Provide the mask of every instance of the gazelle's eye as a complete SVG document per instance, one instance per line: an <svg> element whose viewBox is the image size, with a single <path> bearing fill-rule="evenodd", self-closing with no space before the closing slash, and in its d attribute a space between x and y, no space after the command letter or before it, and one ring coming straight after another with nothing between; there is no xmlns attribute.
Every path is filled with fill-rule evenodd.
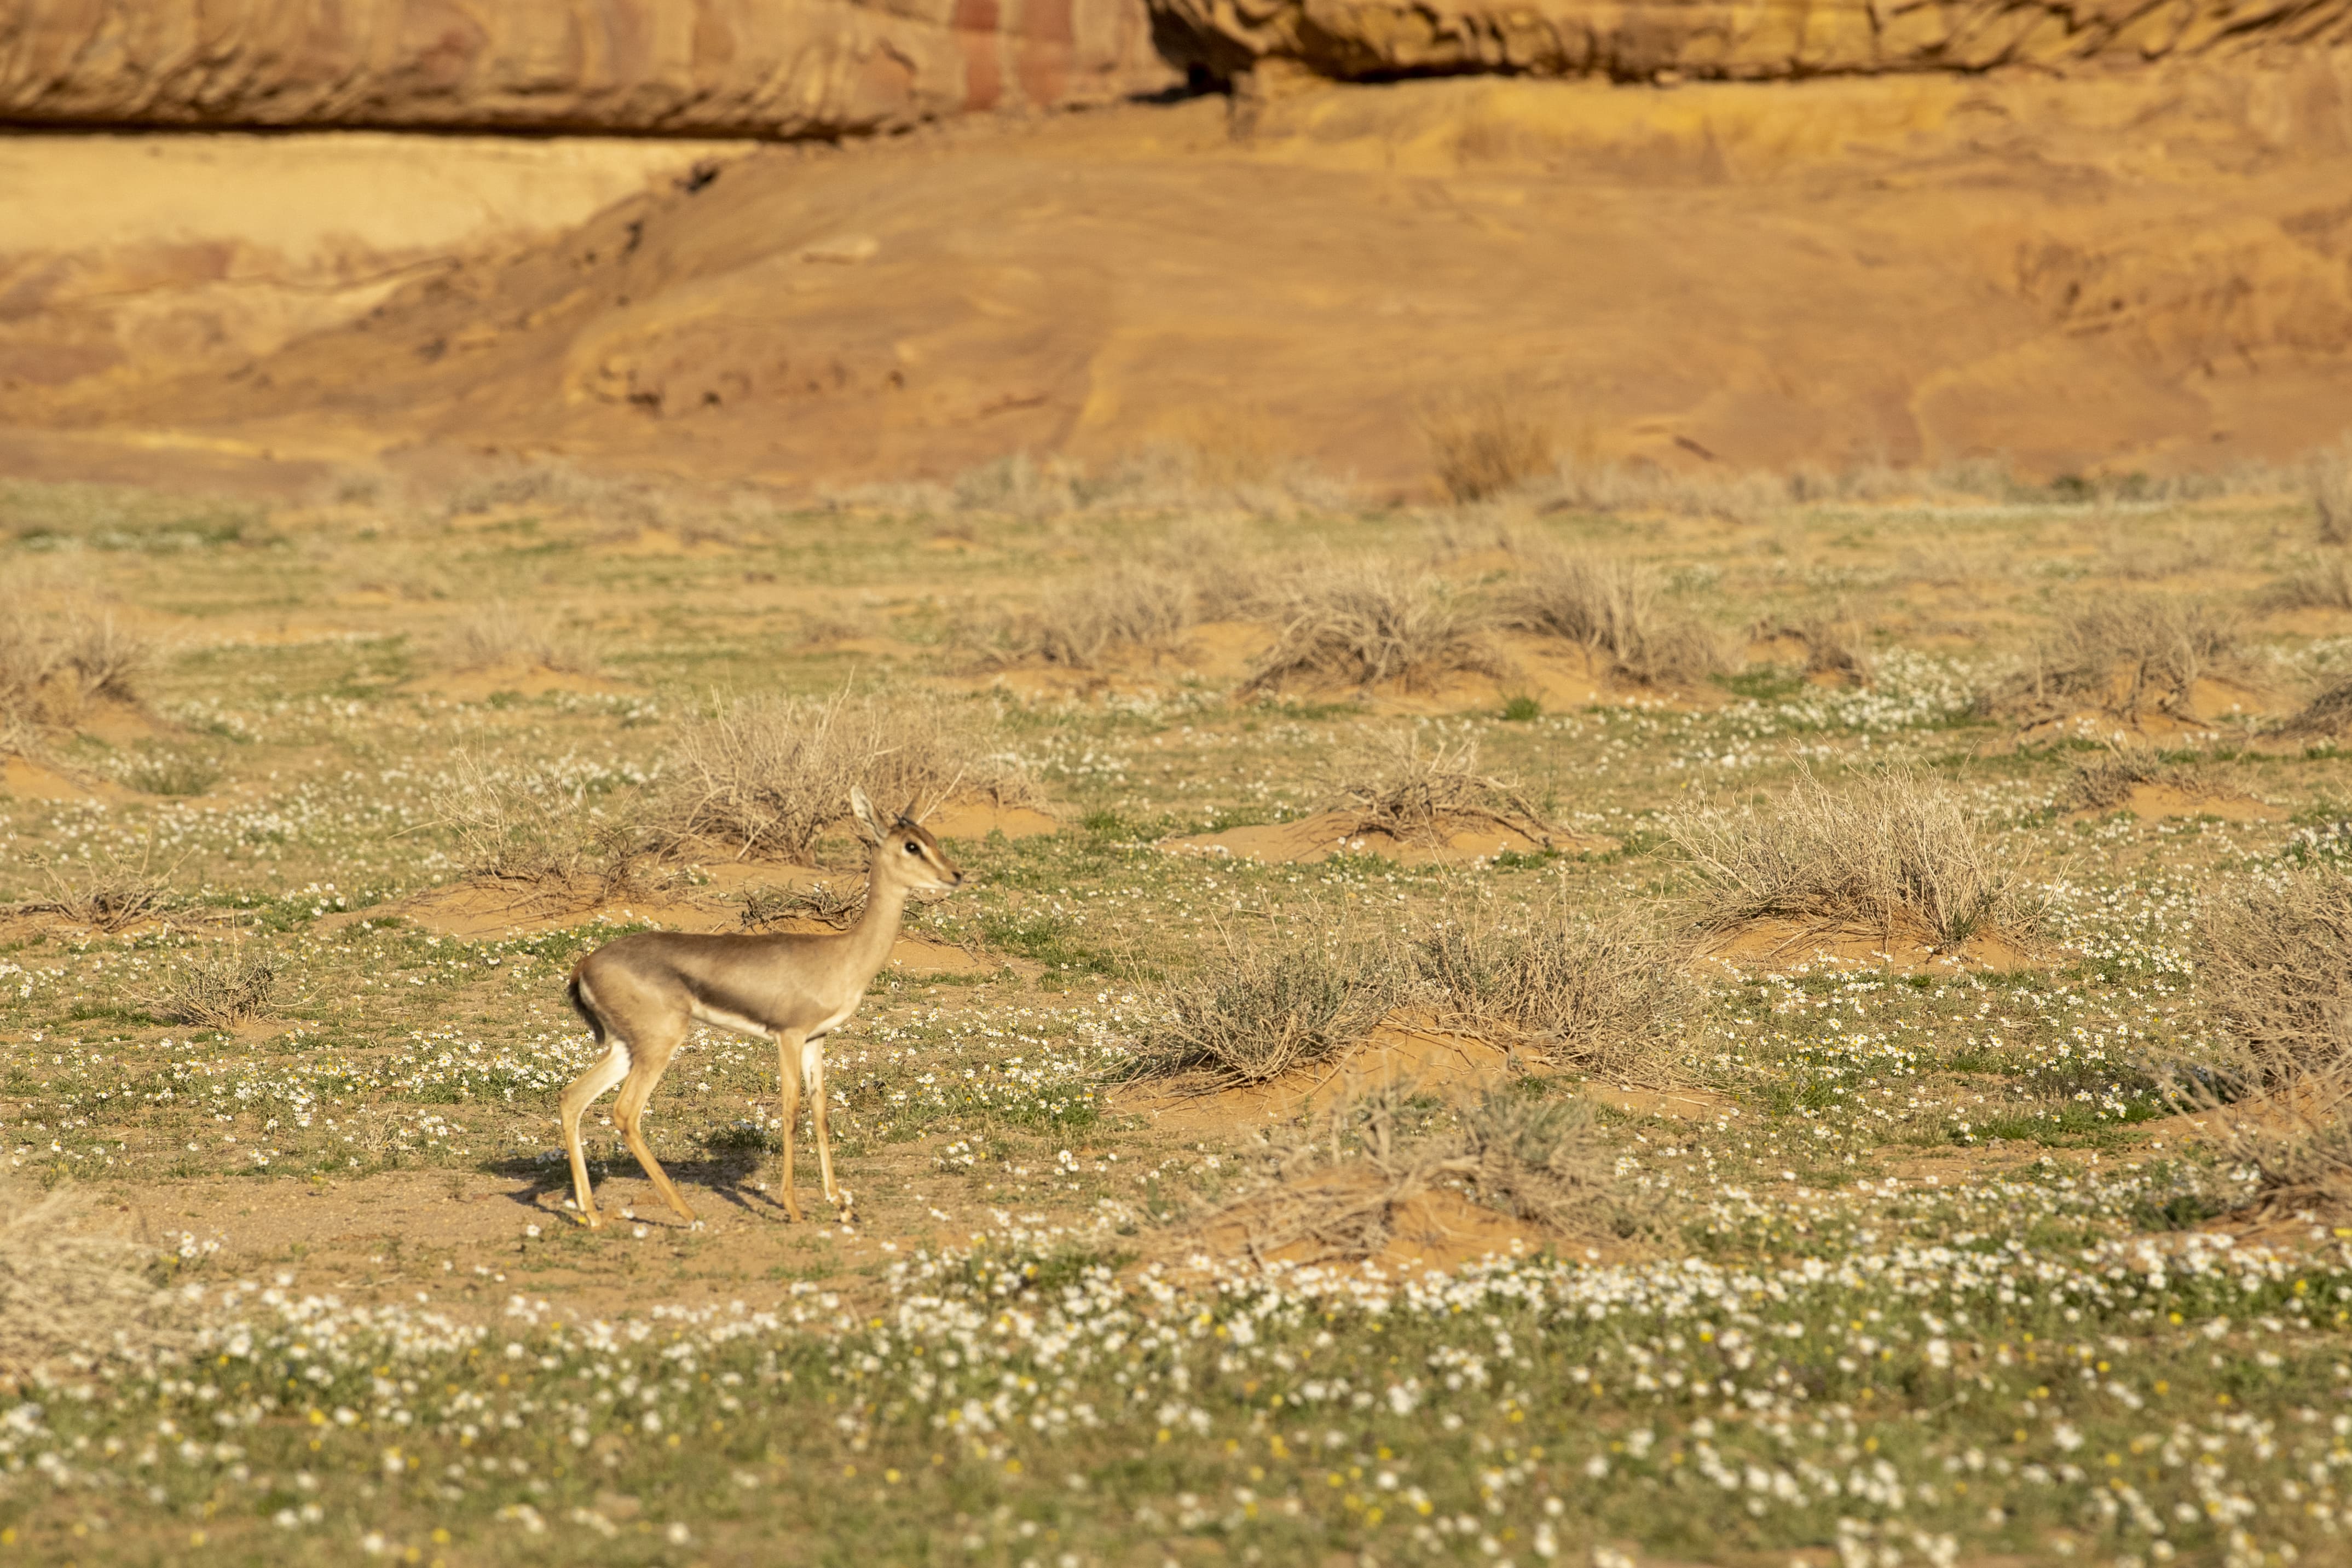
<svg viewBox="0 0 2352 1568"><path fill-rule="evenodd" d="M912 841L908 841L905 845L906 852L909 854L919 854L920 851L918 843Z"/></svg>

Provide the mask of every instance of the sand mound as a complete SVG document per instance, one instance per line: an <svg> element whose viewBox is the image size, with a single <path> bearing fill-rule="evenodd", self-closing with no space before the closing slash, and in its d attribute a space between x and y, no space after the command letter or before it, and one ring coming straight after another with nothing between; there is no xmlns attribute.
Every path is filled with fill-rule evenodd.
<svg viewBox="0 0 2352 1568"><path fill-rule="evenodd" d="M705 185L664 182L544 244L486 246L455 265L385 278L362 242L336 277L377 277L377 295L316 325L255 329L231 351L207 332L224 266L298 149L277 141L236 177L134 182L173 222L130 220L53 242L26 222L9 276L40 280L0 328L0 463L152 478L178 461L205 469L523 450L709 480L759 476L793 486L951 475L1018 452L1104 461L1217 420L1245 420L1254 444L1387 493L1433 485L1419 418L1434 387L1507 383L1596 457L1744 469L1878 454L1897 464L2005 452L2028 472L2171 468L2305 452L2336 438L2352 361L2352 210L2315 196L2352 180L2352 51L2311 50L2281 61L2212 60L2082 78L1929 76L1648 88L1480 79L1324 89L1267 104L1250 143L1230 137L1222 99L1146 106L824 152L756 148ZM122 231L179 241L68 298L59 283ZM109 189L142 154L90 142L79 183ZM238 213L210 219L184 193L235 185ZM425 200L404 179L366 233ZM377 153L388 170L440 155L395 142Z"/></svg>
<svg viewBox="0 0 2352 1568"><path fill-rule="evenodd" d="M938 808L924 819L925 825L940 840L983 840L999 832L1009 840L1051 835L1060 831L1061 823L1046 813L1028 807L1008 806L992 800L955 800Z"/></svg>
<svg viewBox="0 0 2352 1568"><path fill-rule="evenodd" d="M1341 854L1375 855L1407 864L1459 863L1492 858L1503 852L1535 853L1549 849L1579 853L1606 847L1601 841L1560 832L1540 838L1492 821L1443 823L1435 842L1400 838L1380 831L1363 831L1359 813L1334 810L1283 823L1247 826L1167 840L1161 846L1171 852L1226 856L1277 864L1311 863Z"/></svg>
<svg viewBox="0 0 2352 1568"><path fill-rule="evenodd" d="M1317 1108L1387 1083L1406 1083L1454 1099L1469 1099L1511 1070L1513 1051L1480 1038L1430 1028L1424 1020L1393 1013L1338 1061L1302 1068L1264 1083L1205 1092L1180 1083L1148 1082L1122 1085L1110 1098L1121 1113L1144 1116L1173 1132L1230 1134L1295 1122Z"/></svg>
<svg viewBox="0 0 2352 1568"><path fill-rule="evenodd" d="M1694 960L1700 965L1772 969L1833 967L1883 969L1896 973L1958 972L1971 969L2004 972L2044 967L2052 955L2011 934L1996 931L1981 933L1956 950L1945 950L1923 925L1905 922L1890 928L1780 919L1750 921L1709 941Z"/></svg>

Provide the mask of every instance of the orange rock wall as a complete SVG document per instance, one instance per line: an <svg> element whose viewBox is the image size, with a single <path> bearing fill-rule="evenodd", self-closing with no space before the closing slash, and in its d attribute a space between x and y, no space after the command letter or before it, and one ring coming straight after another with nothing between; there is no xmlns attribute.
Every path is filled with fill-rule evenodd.
<svg viewBox="0 0 2352 1568"><path fill-rule="evenodd" d="M895 129L960 111L1097 104L1166 85L1171 74L1153 51L1141 0L0 0L0 121L99 125L592 130L689 135L823 136Z"/></svg>
<svg viewBox="0 0 2352 1568"><path fill-rule="evenodd" d="M2146 60L2257 41L2293 46L2352 39L2352 0L1150 0L1160 48L1172 60L1231 78L1268 59L1293 62L1318 75L1342 79L1485 72L1647 80L1667 72L1699 78L1749 80L1918 71L1978 71L2011 64L2063 65L2096 58Z"/></svg>

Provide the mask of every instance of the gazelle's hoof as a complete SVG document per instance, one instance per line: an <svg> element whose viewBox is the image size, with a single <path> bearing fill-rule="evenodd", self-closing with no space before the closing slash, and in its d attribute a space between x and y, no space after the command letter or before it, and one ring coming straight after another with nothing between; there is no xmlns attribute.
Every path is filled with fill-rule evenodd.
<svg viewBox="0 0 2352 1568"><path fill-rule="evenodd" d="M605 1222L606 1218L599 1209L592 1208L572 1212L571 1217L577 1223L588 1228L601 1228Z"/></svg>

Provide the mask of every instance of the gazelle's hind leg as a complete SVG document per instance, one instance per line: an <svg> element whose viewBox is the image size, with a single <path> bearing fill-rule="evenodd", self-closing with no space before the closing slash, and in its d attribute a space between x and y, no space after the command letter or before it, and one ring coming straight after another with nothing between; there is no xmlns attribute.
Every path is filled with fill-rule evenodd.
<svg viewBox="0 0 2352 1568"><path fill-rule="evenodd" d="M795 1192L794 1144L801 1088L798 1058L805 1049L805 1042L798 1036L785 1031L778 1035L780 1092L780 1112L782 1125L782 1183L784 1206L791 1219L797 1223L803 1218Z"/></svg>
<svg viewBox="0 0 2352 1568"><path fill-rule="evenodd" d="M614 1123L648 1178L676 1212L691 1225L697 1218L655 1156L644 1136L641 1124L644 1110L684 1034L682 1020L677 1030L678 1038L659 1042L639 1041L639 1061L622 1085L614 1113Z"/></svg>
<svg viewBox="0 0 2352 1568"><path fill-rule="evenodd" d="M632 1062L628 1046L616 1036L611 1040L604 1056L563 1092L559 1103L562 1131L574 1181L576 1201L581 1218L589 1227L600 1226L604 1218L594 1205L580 1131L581 1119L588 1106L627 1075Z"/></svg>
<svg viewBox="0 0 2352 1568"><path fill-rule="evenodd" d="M823 1189L827 1201L837 1205L840 1201L830 1155L827 1103L824 1081L824 1059L822 1040L813 1040L803 1042L801 1051L803 1073L810 1098L813 1132L818 1153Z"/></svg>

